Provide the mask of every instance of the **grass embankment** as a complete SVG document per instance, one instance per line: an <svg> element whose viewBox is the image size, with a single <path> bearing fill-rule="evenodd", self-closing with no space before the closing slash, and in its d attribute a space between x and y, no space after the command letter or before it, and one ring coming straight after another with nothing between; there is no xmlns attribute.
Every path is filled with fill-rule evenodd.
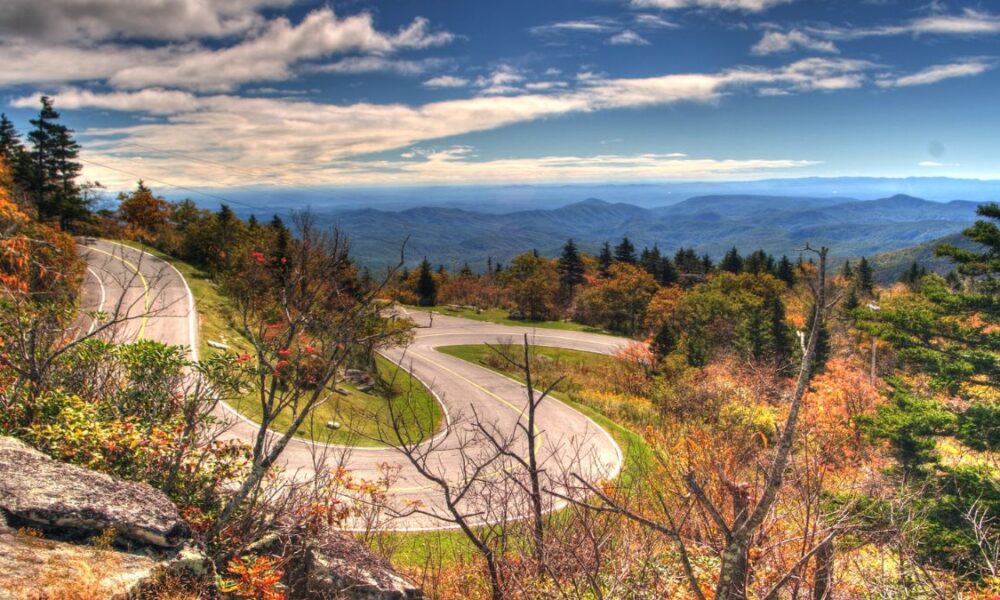
<svg viewBox="0 0 1000 600"><path fill-rule="evenodd" d="M382 357L377 357L378 383L372 393L359 392L357 387L345 381L336 387L347 394L333 393L332 399L318 408L307 423L297 432L297 436L329 443L371 447L380 445L370 438L375 437L379 427L388 425L387 404L407 393L413 394L414 420L407 425L407 433L416 436L422 431L437 432L443 419L441 408L426 387L404 370ZM194 297L199 320L198 352L200 357L208 357L220 351L207 345L209 341L224 343L229 351L239 353L250 352L252 347L237 325L232 305L209 274L192 265L137 242L123 241L125 245L145 251L173 265L184 277ZM258 422L261 415L260 403L252 392L241 401L233 404L233 409ZM289 414L283 411L271 427L283 432L291 422ZM325 426L328 421L338 421L345 426L333 431Z"/></svg>
<svg viewBox="0 0 1000 600"><path fill-rule="evenodd" d="M372 393L361 392L355 385L345 381L337 385L338 392L334 392L327 401L316 409L298 431L295 436L330 443L366 447L376 447L385 445L377 441L380 436L380 426L385 433L389 431L389 402L405 400L407 395L412 395L405 403L413 409L405 426L405 432L411 438L429 437L438 431L442 424L442 409L429 390L405 370L381 356L376 356L379 377ZM260 402L254 393L232 407L255 421L259 421L261 415ZM291 422L291 412L285 411L278 415L272 426L274 430L285 431ZM326 426L331 420L343 424L340 429L332 430Z"/></svg>
<svg viewBox="0 0 1000 600"><path fill-rule="evenodd" d="M518 327L530 327L584 332L608 335L615 335L610 332L599 328L569 321L539 321L510 319L508 310L495 308L491 309L458 308L445 306L424 307L409 305L405 305L406 309L412 311L428 311L448 316L462 317L467 319Z"/></svg>
<svg viewBox="0 0 1000 600"><path fill-rule="evenodd" d="M578 376L584 370L606 367L616 360L612 357L595 353L550 347L533 346L534 355L547 358L555 365L561 366L566 379L562 385L553 392L552 396L577 410L590 418L610 434L623 451L624 464L618 480L624 485L629 485L635 478L648 471L654 460L651 449L640 435L616 423L596 410L571 399L567 390L582 383L583 378ZM431 556L444 563L462 560L475 555L476 550L460 530L445 530L443 531L399 534L398 545L392 559L394 564L406 567L419 568L424 567ZM436 348L441 352L476 364L517 380L524 382L522 373L511 368L497 366L502 362L486 360L494 351L485 345L456 345Z"/></svg>

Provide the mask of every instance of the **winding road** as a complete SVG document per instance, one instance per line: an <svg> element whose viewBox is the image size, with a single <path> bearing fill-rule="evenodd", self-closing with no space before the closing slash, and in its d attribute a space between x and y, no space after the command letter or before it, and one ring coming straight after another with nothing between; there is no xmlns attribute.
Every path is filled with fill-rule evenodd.
<svg viewBox="0 0 1000 600"><path fill-rule="evenodd" d="M473 414L500 432L514 432L527 403L525 386L505 376L437 351L438 347L463 344L518 342L528 333L531 344L611 354L628 342L622 338L581 332L508 326L420 312L408 314L419 325L411 346L386 350L384 355L408 369L435 394L447 415L445 429L435 437L436 446L427 459L431 469L449 479L462 477L470 456L487 451L487 445L468 423ZM130 317L116 333L116 341L125 342L143 338L191 348L192 357L197 360L198 319L193 297L181 273L155 256L131 247L103 240L88 240L79 247L88 267L82 295L83 309L110 312L116 307ZM567 470L593 481L615 477L622 466L622 452L610 435L586 416L558 400L548 399L541 404L537 414L540 443L537 453L550 481L559 481ZM324 450L345 453L345 464L356 478L376 479L387 464L399 472L389 492L400 505L418 504L427 512L443 514L443 497L440 489L421 475L398 451L390 448L353 448L349 450L296 439L282 453L285 472L308 478L313 472L316 454ZM426 514L416 513L390 521L386 527L397 530L439 529L454 526ZM252 443L258 427L227 408L220 415L230 420L228 435ZM547 502L550 508L560 504L550 497ZM482 496L500 493L493 489Z"/></svg>

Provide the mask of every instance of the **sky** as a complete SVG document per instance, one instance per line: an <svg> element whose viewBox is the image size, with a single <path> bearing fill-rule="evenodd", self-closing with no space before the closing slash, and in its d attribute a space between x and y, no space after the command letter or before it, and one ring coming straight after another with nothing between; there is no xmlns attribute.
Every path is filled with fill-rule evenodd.
<svg viewBox="0 0 1000 600"><path fill-rule="evenodd" d="M189 188L376 186L433 184L703 181L818 176L941 176L1000 179L1000 2L883 0L378 0L3 0L0 9L0 107L24 132L42 94L50 95L83 146L84 176L115 190L132 187L137 179Z"/></svg>

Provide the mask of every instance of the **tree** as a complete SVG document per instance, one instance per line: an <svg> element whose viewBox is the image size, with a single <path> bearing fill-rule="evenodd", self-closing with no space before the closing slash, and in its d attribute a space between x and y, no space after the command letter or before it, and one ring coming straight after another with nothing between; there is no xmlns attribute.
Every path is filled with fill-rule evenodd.
<svg viewBox="0 0 1000 600"><path fill-rule="evenodd" d="M598 263L599 273L602 278L607 278L609 275L609 270L611 265L614 261L614 259L609 242L604 242L604 243L598 257Z"/></svg>
<svg viewBox="0 0 1000 600"><path fill-rule="evenodd" d="M841 273L844 278L850 280L854 278L854 270L850 260L845 260ZM800 264L801 262L801 256L800 258Z"/></svg>
<svg viewBox="0 0 1000 600"><path fill-rule="evenodd" d="M778 263L776 274L779 279L784 282L790 287L794 286L797 280L794 266L785 254Z"/></svg>
<svg viewBox="0 0 1000 600"><path fill-rule="evenodd" d="M437 283L432 272L432 268L430 263L425 256L419 267L416 286L416 290L419 300L419 306L435 306L437 299Z"/></svg>
<svg viewBox="0 0 1000 600"><path fill-rule="evenodd" d="M61 115L54 109L52 99L44 95L41 99L42 106L37 118L30 121L34 128L28 135L31 146L27 161L30 165L30 176L27 182L27 190L35 202L41 219L58 218L62 227L66 227L70 221L86 215L87 207L75 181L83 166L76 161L80 146L72 139L72 131L58 122Z"/></svg>
<svg viewBox="0 0 1000 600"><path fill-rule="evenodd" d="M585 268L576 246L573 240L569 239L564 246L557 265L557 269L561 286L567 291L568 298L572 299L574 295L576 287L585 281L584 275Z"/></svg>
<svg viewBox="0 0 1000 600"><path fill-rule="evenodd" d="M759 543L758 536L765 521L777 505L798 436L797 431L805 397L812 377L815 353L821 327L832 304L827 297L826 264L828 249L818 250L819 258L818 276L815 286L813 326L808 335L794 390L789 401L788 412L774 448L770 464L763 468L763 482L754 502L751 496L749 484L725 480L720 483L733 497L733 515L729 520L724 516L727 512L708 495L706 481L712 472L699 473L692 469L680 476L692 502L704 512L706 522L720 531L723 542L719 556L718 576L714 596L715 600L746 600L752 573L751 548ZM620 515L640 525L663 535L676 545L679 558L692 595L700 600L706 599L702 584L692 565L682 526L694 508L686 505L678 516L673 516L661 495L657 496L663 509L658 516L649 516L648 510L636 510L629 507L607 490L598 487L577 476L576 481L599 501L594 503L563 495L564 500L585 506L594 511ZM800 557L784 575L769 583L769 589L758 597L773 599L794 577L799 569L832 538L832 532L811 548L804 550Z"/></svg>
<svg viewBox="0 0 1000 600"><path fill-rule="evenodd" d="M588 289L577 299L577 318L585 322L602 325L614 330L630 333L635 333L644 319L646 309L659 287L654 278L638 266L619 262L612 265L609 278Z"/></svg>
<svg viewBox="0 0 1000 600"><path fill-rule="evenodd" d="M559 276L554 262L529 252L516 256L500 279L507 290L517 310L526 318L532 320L544 320L553 314L553 305L558 287Z"/></svg>
<svg viewBox="0 0 1000 600"><path fill-rule="evenodd" d="M775 262L772 256L768 254L761 249L750 254L744 261L743 271L754 274L765 273L775 274Z"/></svg>
<svg viewBox="0 0 1000 600"><path fill-rule="evenodd" d="M721 270L733 273L740 273L743 269L743 260L735 246L734 245L725 255L719 266Z"/></svg>
<svg viewBox="0 0 1000 600"><path fill-rule="evenodd" d="M866 257L862 256L859 262L857 272L857 288L859 292L865 295L870 295L874 293L874 276L872 267Z"/></svg>
<svg viewBox="0 0 1000 600"><path fill-rule="evenodd" d="M648 273L658 280L659 278L659 271L661 267L662 256L658 247L655 244L652 249L644 247L639 258L639 265Z"/></svg>
<svg viewBox="0 0 1000 600"><path fill-rule="evenodd" d="M0 113L0 157L11 169L15 169L23 159L24 147L19 135L14 125L5 114Z"/></svg>
<svg viewBox="0 0 1000 600"><path fill-rule="evenodd" d="M615 248L614 261L629 264L635 264L637 260L635 251L635 247L626 235Z"/></svg>
<svg viewBox="0 0 1000 600"><path fill-rule="evenodd" d="M657 276L658 283L663 286L670 286L677 282L679 278L678 272L670 258L667 256L663 256L660 261Z"/></svg>
<svg viewBox="0 0 1000 600"><path fill-rule="evenodd" d="M121 193L119 197L119 216L126 225L126 235L132 239L136 239L148 243L156 242L162 228L167 225L170 217L171 206L164 198L155 196L151 190L140 180L135 191L129 194Z"/></svg>

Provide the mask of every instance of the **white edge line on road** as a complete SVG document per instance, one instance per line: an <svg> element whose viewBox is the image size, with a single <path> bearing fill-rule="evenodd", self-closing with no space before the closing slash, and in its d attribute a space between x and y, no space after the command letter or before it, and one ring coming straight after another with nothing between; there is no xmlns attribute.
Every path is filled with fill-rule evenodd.
<svg viewBox="0 0 1000 600"><path fill-rule="evenodd" d="M87 270L94 279L96 279L100 287L101 294L100 299L100 303L95 312L99 312L103 311L103 308L106 301L106 287L100 276L94 271L92 267L87 266ZM88 331L88 335L92 334L97 325L97 319L91 319L91 325Z"/></svg>

